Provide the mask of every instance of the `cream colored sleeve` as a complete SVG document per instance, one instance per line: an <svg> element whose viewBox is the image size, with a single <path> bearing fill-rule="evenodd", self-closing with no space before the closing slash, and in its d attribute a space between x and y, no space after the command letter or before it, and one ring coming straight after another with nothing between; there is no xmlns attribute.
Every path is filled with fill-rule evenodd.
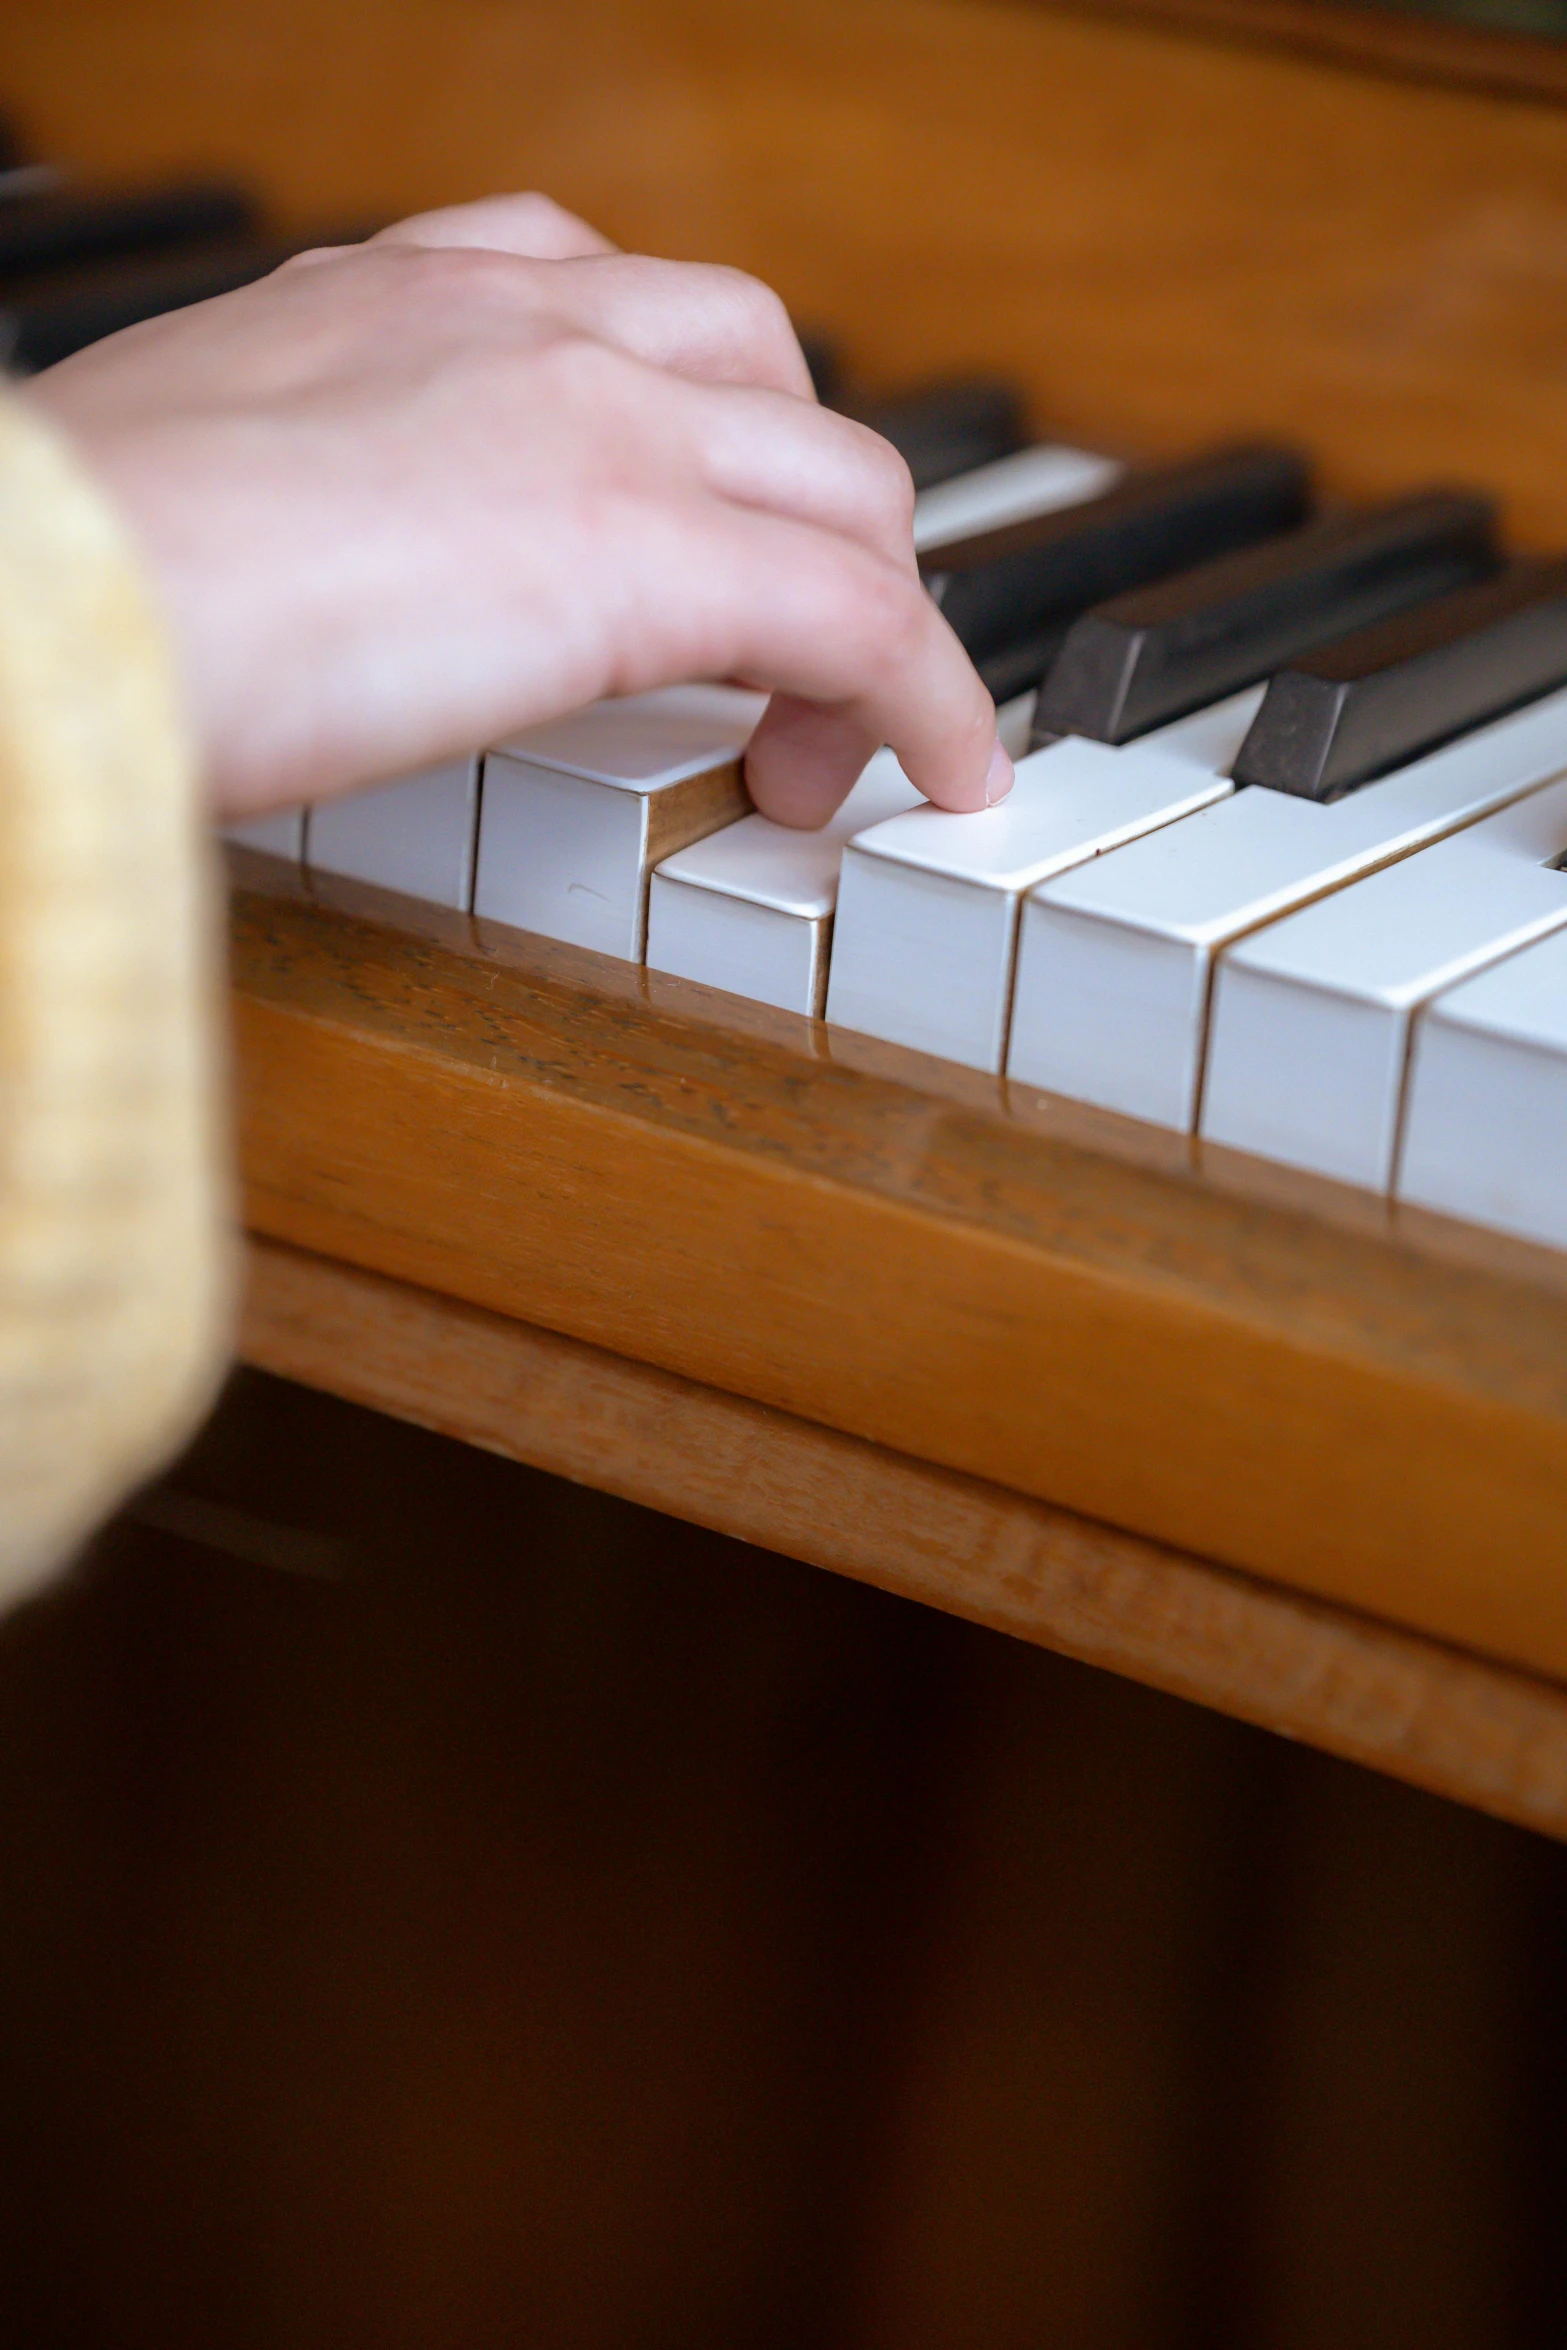
<svg viewBox="0 0 1567 2350"><path fill-rule="evenodd" d="M221 1370L229 1318L232 1267L219 1052L215 897L193 753L182 722L170 653L131 549L115 518L57 439L16 397L0 390L0 1606L27 1590L63 1561L127 1490L169 1458L202 1412Z"/></svg>

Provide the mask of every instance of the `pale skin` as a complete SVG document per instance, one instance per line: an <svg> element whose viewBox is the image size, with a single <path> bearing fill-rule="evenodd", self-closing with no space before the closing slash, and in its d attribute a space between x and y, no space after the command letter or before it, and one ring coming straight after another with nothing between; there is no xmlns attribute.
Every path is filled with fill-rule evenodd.
<svg viewBox="0 0 1567 2350"><path fill-rule="evenodd" d="M795 337L777 297L741 273L625 255L545 197L517 195L418 216L361 245L304 255L256 286L120 334L34 379L27 393L72 439L131 524L169 617L218 813L232 817L321 798L449 758L599 698L694 679L741 678L774 696L748 754L748 782L762 811L795 827L826 821L877 744L889 742L928 798L949 810L981 809L1011 788L989 695L917 580L908 471L884 441L816 404Z"/></svg>

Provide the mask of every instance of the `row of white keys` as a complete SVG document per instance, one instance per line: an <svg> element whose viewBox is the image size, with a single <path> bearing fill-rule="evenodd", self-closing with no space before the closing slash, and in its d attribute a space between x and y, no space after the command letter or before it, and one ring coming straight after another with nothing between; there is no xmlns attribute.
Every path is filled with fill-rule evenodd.
<svg viewBox="0 0 1567 2350"><path fill-rule="evenodd" d="M1024 907L1009 1073L1040 1087L1178 1130L1192 1131L1197 1124L1213 970L1221 954L1248 933L1501 807L1567 766L1567 690L1515 712L1338 801L1324 805L1254 786L1039 889Z"/></svg>
<svg viewBox="0 0 1567 2350"><path fill-rule="evenodd" d="M1200 1131L1206 1138L1366 1187L1388 1191L1394 1182L1411 1033L1421 1006L1465 976L1567 922L1567 875L1554 867L1567 847L1567 781L1557 780L1457 834L1324 898L1248 939L1221 959L1214 995Z"/></svg>
<svg viewBox="0 0 1567 2350"><path fill-rule="evenodd" d="M1443 994L1419 1021L1413 1056L1398 1190L1401 1200L1557 1247L1567 1247L1567 931L1560 930Z"/></svg>
<svg viewBox="0 0 1567 2350"><path fill-rule="evenodd" d="M494 750L316 805L224 827L226 838L329 872L634 960L643 954L648 879L653 863L684 841L736 820L748 809L739 764L766 697L730 687L692 685L607 701L529 731Z"/></svg>
<svg viewBox="0 0 1567 2350"><path fill-rule="evenodd" d="M996 1074L1004 1067L1020 901L1042 878L1090 860L1152 828L1173 824L1232 792L1226 774L1258 706L1262 688L1252 688L1121 749L1068 737L1022 759L1010 797L982 814L955 817L924 805L859 835L844 853L827 997L828 1021Z"/></svg>
<svg viewBox="0 0 1567 2350"><path fill-rule="evenodd" d="M817 832L794 831L755 813L675 854L654 872L651 888L646 959L649 967L810 1017L823 1009L841 862L845 845L855 834L924 803L889 749L874 756L832 822ZM1026 750L1035 696L1031 691L998 711L998 733L1015 758Z"/></svg>

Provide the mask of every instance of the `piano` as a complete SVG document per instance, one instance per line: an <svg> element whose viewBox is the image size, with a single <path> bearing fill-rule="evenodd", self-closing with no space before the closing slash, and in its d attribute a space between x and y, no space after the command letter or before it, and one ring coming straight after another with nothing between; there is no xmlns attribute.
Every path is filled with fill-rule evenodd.
<svg viewBox="0 0 1567 2350"><path fill-rule="evenodd" d="M288 203L385 211L491 184L539 181L628 241L740 259L841 338L856 378L886 391L946 369L1020 384L1037 439L922 491L926 571L957 614L987 564L1181 470L1253 464L1268 513L1228 542L982 642L1022 765L1013 802L981 820L934 816L881 761L829 842L773 841L745 812L734 773L752 711L727 688L586 715L234 847L235 1078L255 1270L244 1343L250 1360L1178 1690L1541 1827L1567 1826L1567 1014L1567 678L1554 617L1567 524L1561 385L1567 65L1552 43L1281 1L906 9L807 4L779 31L706 6L648 11L632 44L595 60L595 120L638 124L638 144L585 137L564 10L533 11L526 124L478 92L502 74L499 19L447 44L433 9L399 54L409 108L464 130L391 165L347 41L322 49L322 132L262 121L254 150ZM1278 560L1322 587L1323 628L1166 709L1132 656L1223 610L1260 646ZM1354 563L1405 531L1407 601L1355 607ZM553 874L527 849L548 806L572 835Z"/></svg>

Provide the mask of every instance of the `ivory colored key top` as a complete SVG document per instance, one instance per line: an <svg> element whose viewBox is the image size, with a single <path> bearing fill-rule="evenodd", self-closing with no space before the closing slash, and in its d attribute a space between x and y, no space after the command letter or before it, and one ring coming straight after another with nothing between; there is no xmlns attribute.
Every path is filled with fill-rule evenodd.
<svg viewBox="0 0 1567 2350"><path fill-rule="evenodd" d="M1567 781L1556 781L1469 828L1322 899L1245 940L1222 957L1216 981L1201 1123L1204 1138L1384 1191L1393 1183L1411 1030L1420 1006L1449 985L1567 922L1567 876L1554 865L1567 849Z"/></svg>
<svg viewBox="0 0 1567 2350"><path fill-rule="evenodd" d="M306 812L302 807L229 823L220 828L222 837L238 845L296 862L302 862L305 851Z"/></svg>
<svg viewBox="0 0 1567 2350"><path fill-rule="evenodd" d="M1069 507L1109 490L1123 475L1124 467L1112 458L1061 445L1042 444L1019 451L920 492L915 502L913 528L915 549L919 554L1044 513Z"/></svg>
<svg viewBox="0 0 1567 2350"><path fill-rule="evenodd" d="M824 829L810 832L785 828L755 813L666 860L653 875L649 898L648 966L807 1016L820 1014L825 991L828 953L843 845L855 833L924 802L886 749L872 759L838 814Z"/></svg>
<svg viewBox="0 0 1567 2350"><path fill-rule="evenodd" d="M1258 697L1238 696L1224 718L1207 712L1125 751L1070 738L1033 753L1019 763L1014 790L997 808L961 817L923 806L859 835L843 855L827 997L827 1019L840 1025L996 1074L1004 1063L1019 900L1036 881L1206 805L1232 789L1217 768L1233 756Z"/></svg>
<svg viewBox="0 0 1567 2350"><path fill-rule="evenodd" d="M351 877L464 912L471 910L480 800L480 758L475 756L315 805L310 813L305 859L312 870Z"/></svg>
<svg viewBox="0 0 1567 2350"><path fill-rule="evenodd" d="M1398 1189L1400 1199L1558 1247L1567 1247L1567 932L1559 931L1439 997L1417 1023Z"/></svg>
<svg viewBox="0 0 1567 2350"><path fill-rule="evenodd" d="M1073 624L1043 684L1037 717L1040 732L1122 743L1266 676L1312 647L1478 580L1499 568L1494 500L1436 491L1361 512L1335 514L1101 605Z"/></svg>
<svg viewBox="0 0 1567 2350"><path fill-rule="evenodd" d="M644 954L648 881L654 867L675 850L743 817L751 808L740 776L744 749L765 705L765 697L725 686L690 686L607 701L519 736L486 755L474 904L475 914L635 962Z"/></svg>
<svg viewBox="0 0 1567 2350"><path fill-rule="evenodd" d="M1499 575L1348 636L1277 672L1234 769L1235 780L1328 801L1497 716L1567 684L1567 559L1513 564Z"/></svg>
<svg viewBox="0 0 1567 2350"><path fill-rule="evenodd" d="M1040 1087L1172 1128L1191 1131L1196 1123L1212 970L1222 951L1244 935L1497 809L1567 767L1566 691L1530 706L1328 806L1254 788L1036 890L1023 913L1009 1074Z"/></svg>
<svg viewBox="0 0 1567 2350"><path fill-rule="evenodd" d="M817 833L788 829L756 814L676 854L655 872L649 894L648 966L807 1016L823 1010L831 935L843 847L851 837L899 813L925 804L888 749L873 757L839 814ZM998 714L998 733L1009 753L1020 758L1026 745L1033 697L1027 694Z"/></svg>

